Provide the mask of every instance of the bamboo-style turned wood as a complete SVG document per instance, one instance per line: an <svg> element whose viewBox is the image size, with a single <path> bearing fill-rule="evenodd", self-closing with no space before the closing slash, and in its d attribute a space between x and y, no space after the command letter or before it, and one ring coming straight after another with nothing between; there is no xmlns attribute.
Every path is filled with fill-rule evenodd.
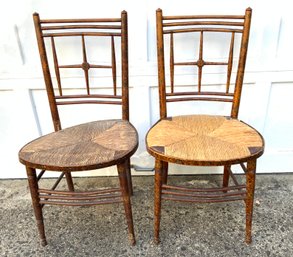
<svg viewBox="0 0 293 257"><path fill-rule="evenodd" d="M174 93L174 64L175 66L174 59L174 38L173 33L170 33L170 79L171 93Z"/></svg>
<svg viewBox="0 0 293 257"><path fill-rule="evenodd" d="M117 79L116 68L116 64L115 47L115 43L113 35L111 38L111 53L112 67L111 65L112 70L113 84L113 88L114 94L116 97L117 93Z"/></svg>
<svg viewBox="0 0 293 257"><path fill-rule="evenodd" d="M127 92L123 89L128 81L124 80L121 86L123 92L118 94L117 89L120 85L117 85L117 67L115 43L114 37L123 39L127 33L123 32L123 25L128 16L122 13L121 19L79 19L73 20L65 19L41 20L37 14L34 15L34 18L36 29L40 43L39 45L44 53L46 51L45 46L48 42L44 39L49 36L52 50L52 57L54 65L54 72L56 76L56 82L58 89L58 94L52 94L52 97L60 96L64 96L64 91L62 88L62 78L60 69L82 69L84 74L85 82L85 96L92 96L91 91L90 79L89 74L90 69L112 69L113 97L118 96L122 96ZM109 37L111 42L110 44L111 58L108 64L89 63L88 60L87 45L87 37ZM78 64L63 63L60 52L58 52L55 37L80 37L81 43L82 61ZM72 104L87 104L91 103L106 104L122 104L123 101L126 101L127 96L122 97L122 101L113 101L103 100L104 95L100 95L95 101L91 100L92 101L80 99L69 101L62 101L58 102L58 105ZM49 73L48 59L49 55L46 54L43 65L46 65L46 73ZM121 66L122 72L122 77L127 71L127 63ZM46 82L50 88L52 85L52 79ZM58 117L54 117L56 120Z"/></svg>
<svg viewBox="0 0 293 257"><path fill-rule="evenodd" d="M206 16L202 15L176 16L163 16L161 10L157 10L157 32L158 54L158 63L162 63L158 65L159 73L161 118L167 117L166 108L166 102L186 101L220 101L232 103L231 116L236 119L238 115L239 103L241 95L241 89L243 81L243 76L245 64L244 60L247 51L248 37L250 26L251 9L248 8L244 16L230 15L225 16L221 15L210 15ZM164 34L170 34L170 90L171 94L180 92L179 84L175 80L175 66L197 66L197 82L193 85L188 85L197 88L196 91L203 94L199 96L205 96L206 89L203 88L203 83L202 78L205 70L205 66L216 65L223 65L227 67L225 94L230 94L230 84L235 84L236 86L231 100L222 100L216 97L180 97L169 99L166 91L167 86L165 83L165 70L160 67L164 67L164 52L160 50L164 48ZM228 61L206 61L204 53L209 51L205 49L205 43L204 36L206 32L215 34L215 39L219 33L231 34L230 46L228 48ZM199 34L198 51L197 49L198 56L197 60L191 61L177 61L174 52L176 37L176 33L188 33ZM238 71L236 71L237 76L235 81L231 81L233 70L233 63L238 61ZM238 56L234 55L235 43L240 43L240 51ZM239 34L240 40L235 41L235 34Z"/></svg>
<svg viewBox="0 0 293 257"><path fill-rule="evenodd" d="M234 43L235 33L232 33L231 38L230 48L229 53L229 57L227 71L227 76L226 89L226 93L229 93L230 84L232 71L233 59Z"/></svg>
<svg viewBox="0 0 293 257"><path fill-rule="evenodd" d="M158 9L156 14L158 78L160 106L160 119L149 131L146 138L147 150L155 159L154 227L154 240L156 244L160 242L159 234L160 230L162 201L178 201L194 203L209 203L244 200L246 208L246 232L245 239L246 243L251 243L252 217L256 167L256 161L264 152L264 141L261 135L253 128L237 119L241 95L247 51L251 16L251 9L247 8L244 16L236 15L215 15L163 16L162 10ZM215 188L194 188L167 184L168 180L168 163L173 163L185 165L206 166L224 166L222 186ZM230 116L200 115L201 114L171 117L167 116L167 103L182 101L215 101L232 103ZM205 53L209 51L205 45L205 32L214 33L213 39L217 40L219 33L231 34L230 44L227 45L228 53L228 60L220 61L205 61ZM177 37L176 33L188 33L199 34L198 47L196 51L198 56L195 60L177 61L174 50ZM202 78L206 65L227 65L226 81L223 92L216 92L206 91ZM194 91L185 91L181 92L175 79L175 66L198 66L197 85L179 85L183 87L195 87ZM165 74L164 37L170 33L170 92L167 92L168 87L165 80ZM231 165L240 164L246 176L246 184L240 184L232 171ZM238 66L236 72L232 70L235 59L238 59ZM233 71L237 74L235 82L231 80ZM230 84L235 84L234 92L230 92ZM237 48L241 48L238 56L234 53ZM229 178L235 185L229 185ZM240 47L235 48L238 41ZM235 39L240 36L240 42ZM192 59L194 53L190 53Z"/></svg>
<svg viewBox="0 0 293 257"><path fill-rule="evenodd" d="M128 78L128 47L127 14L124 10L119 19L66 19L40 20L38 13L33 15L43 73L55 132L39 138L25 145L19 152L19 160L26 166L32 200L41 242L43 246L47 244L44 227L42 208L46 205L85 206L118 203L123 203L124 207L130 243L134 246L135 242L130 196L133 192L130 168L130 157L136 150L138 146L138 139L136 130L129 121ZM70 104L106 104L121 105L121 119L96 121L70 127L62 130L58 107ZM88 191L75 192L71 172L97 169L106 167L116 165L119 177L120 187ZM91 51L87 51L87 36L109 36L111 57L108 64L89 63ZM89 70L93 68L112 69L112 74L113 94L92 94ZM74 94L67 94L62 88L62 74L59 69L83 69L85 81L84 93ZM78 64L62 63L62 48L57 48L56 37L70 37L77 36L81 43L81 48L73 39L73 47L78 47L77 51L82 52L82 59ZM61 174L52 187L48 189L40 188L38 183L47 169ZM119 48L119 39L115 46L115 38L120 37L120 58L122 79L121 85L117 85L117 66L115 50ZM55 190L64 176L65 176L69 191ZM51 43L53 67L53 72L50 71L47 51L51 48L45 46ZM55 73L57 83L54 87L50 73ZM42 169L37 177L37 169ZM121 87L121 93L116 89ZM56 86L59 91L54 91Z"/></svg>

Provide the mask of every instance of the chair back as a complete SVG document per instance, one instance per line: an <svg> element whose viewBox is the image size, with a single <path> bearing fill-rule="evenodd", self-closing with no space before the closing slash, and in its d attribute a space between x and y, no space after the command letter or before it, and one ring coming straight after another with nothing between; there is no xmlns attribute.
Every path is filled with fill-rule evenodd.
<svg viewBox="0 0 293 257"><path fill-rule="evenodd" d="M157 49L159 94L160 100L160 117L164 119L167 115L167 103L173 102L190 101L211 101L226 102L231 104L231 118L237 118L239 109L242 88L244 75L248 44L252 10L247 8L244 15L197 15L175 16L163 16L162 10L158 9L156 13ZM211 66L224 67L225 81L220 82L220 90L209 90L209 86L204 82L202 78L209 75L204 73L206 68ZM175 79L177 74L175 68L179 69L179 66L184 66L195 67L197 71L195 82L193 85L180 85ZM189 36L184 39L181 38L179 53L185 53L188 49L184 47L184 43L190 43L190 41L199 41L192 44L195 46L188 60L178 60L175 50L176 44L179 39L178 36L183 34ZM213 52L216 47L220 51L228 57L224 59L219 58L214 58L206 55L209 51ZM168 85L166 83L167 63L165 55L169 55L169 71L170 77ZM169 41L169 54L166 54L165 44ZM185 89L191 87L192 91ZM205 47L207 44L212 47Z"/></svg>
<svg viewBox="0 0 293 257"><path fill-rule="evenodd" d="M40 19L38 12L33 14L34 23L43 72L52 117L55 131L60 130L61 126L58 109L59 105L80 104L101 104L122 105L122 119L129 120L128 77L128 42L127 19L127 12L123 11L120 18L77 19ZM64 82L71 82L72 76L67 75L73 71L82 73L74 76L79 78L77 88ZM96 83L97 77L101 77L101 70L104 70L102 77L110 77L110 81L104 82L108 85L100 85L100 83ZM100 94L99 88L107 88L107 93ZM108 52L108 58L105 57L105 44ZM99 54L108 60L101 61ZM99 43L103 48L98 54ZM105 70L109 70L109 75L105 76ZM74 60L73 56L79 56ZM116 54L120 52L120 57ZM106 80L104 78L98 82ZM73 48L75 50L70 53Z"/></svg>

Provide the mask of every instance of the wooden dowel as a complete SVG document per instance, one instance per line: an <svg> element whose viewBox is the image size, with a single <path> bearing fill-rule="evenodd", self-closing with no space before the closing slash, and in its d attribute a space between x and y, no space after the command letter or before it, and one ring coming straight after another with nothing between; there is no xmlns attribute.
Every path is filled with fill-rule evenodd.
<svg viewBox="0 0 293 257"><path fill-rule="evenodd" d="M114 95L118 94L117 93L117 79L116 68L116 64L115 47L115 43L113 35L111 38L111 55L112 67L111 65L112 70L113 86Z"/></svg>
<svg viewBox="0 0 293 257"><path fill-rule="evenodd" d="M58 30L75 29L121 29L121 26L119 25L65 25L61 26L42 26L42 30Z"/></svg>
<svg viewBox="0 0 293 257"><path fill-rule="evenodd" d="M57 54L55 44L54 37L51 37L51 41L52 49L53 54L54 66L57 82L59 93L62 97L62 92L61 81L59 69Z"/></svg>
<svg viewBox="0 0 293 257"><path fill-rule="evenodd" d="M104 189L91 191L79 192L73 192L57 190L51 191L53 190L45 189L39 189L38 192L41 193L48 194L63 195L67 195L74 196L72 195L78 196L89 195L93 195L109 193L117 192L121 192L121 189L119 188L112 188L110 189Z"/></svg>
<svg viewBox="0 0 293 257"><path fill-rule="evenodd" d="M226 89L226 93L228 93L229 92L231 76L232 72L233 60L234 42L235 35L234 31L231 36L231 40L229 53L229 57L227 71L227 76Z"/></svg>
<svg viewBox="0 0 293 257"><path fill-rule="evenodd" d="M121 22L121 18L101 18L99 19L42 19L41 18L40 23L59 23L85 23L96 22L94 23L103 22Z"/></svg>
<svg viewBox="0 0 293 257"><path fill-rule="evenodd" d="M202 73L202 67L204 66L203 55L203 31L200 32L200 37L199 54L199 58L197 62L198 70L198 92L202 91L201 90Z"/></svg>
<svg viewBox="0 0 293 257"><path fill-rule="evenodd" d="M167 189L175 190L179 190L187 192L220 192L224 190L230 191L231 190L237 190L242 189L247 187L244 185L235 186L216 188L190 188L179 186L166 185L162 185L162 187L164 190Z"/></svg>
<svg viewBox="0 0 293 257"><path fill-rule="evenodd" d="M59 99L67 99L84 98L109 98L118 99L122 99L122 96L118 95L104 95L100 94L102 95L96 94L92 94L88 95L69 95L57 96L54 98Z"/></svg>
<svg viewBox="0 0 293 257"><path fill-rule="evenodd" d="M203 61L202 65L204 66L205 65L228 65L228 63L226 62L209 62ZM175 65L179 65L177 66L182 65L180 66L189 65L199 65L199 62L197 61L195 62L177 62L173 64Z"/></svg>
<svg viewBox="0 0 293 257"><path fill-rule="evenodd" d="M212 194L196 194L189 192L184 192L186 193L180 192L165 190L163 190L162 193L163 194L167 195L180 196L192 197L197 198L197 197L200 198L204 197L207 198L215 198L228 197L233 196L246 195L246 191L238 191L230 193Z"/></svg>
<svg viewBox="0 0 293 257"><path fill-rule="evenodd" d="M100 205L104 204L121 203L122 201L122 199L110 199L108 200L94 201L82 202L78 202L60 201L50 201L42 200L41 199L40 204L58 205L71 206L87 206Z"/></svg>
<svg viewBox="0 0 293 257"><path fill-rule="evenodd" d="M184 16L163 16L163 20L178 20L195 19L225 19L223 20L229 19L227 20L236 19L243 19L246 17L242 15L186 15Z"/></svg>
<svg viewBox="0 0 293 257"><path fill-rule="evenodd" d="M70 65L60 65L59 68L82 68L82 65L80 64L74 64ZM89 64L89 68L112 68L112 66L108 65L101 65Z"/></svg>
<svg viewBox="0 0 293 257"><path fill-rule="evenodd" d="M51 188L52 191L55 190L56 186L57 187L64 176L65 174L65 172L62 172L59 177Z"/></svg>
<svg viewBox="0 0 293 257"><path fill-rule="evenodd" d="M116 32L118 33L113 32L109 33L110 32L65 32L67 33L63 32L65 33L43 33L43 37L59 37L76 36L121 36L121 33Z"/></svg>
<svg viewBox="0 0 293 257"><path fill-rule="evenodd" d="M42 177L46 170L41 170L37 177L38 182Z"/></svg>
<svg viewBox="0 0 293 257"><path fill-rule="evenodd" d="M61 102L56 102L57 105L61 105L76 104L107 104L122 105L122 102L120 101L97 101L99 100L95 101L87 100L85 102L85 100L83 101L68 101L64 102L60 101Z"/></svg>
<svg viewBox="0 0 293 257"><path fill-rule="evenodd" d="M82 36L82 49L83 59L83 63L82 68L84 71L86 86L87 93L89 96L90 92L89 77L88 71L89 67L89 65L87 61L87 56L85 43L85 39L83 35Z"/></svg>
<svg viewBox="0 0 293 257"><path fill-rule="evenodd" d="M171 33L170 36L170 77L171 93L175 92L174 91L174 46L173 33Z"/></svg>
<svg viewBox="0 0 293 257"><path fill-rule="evenodd" d="M227 97L233 97L233 93L229 93L215 92L176 92L172 93L166 93L166 96L170 96L170 97L174 96L193 95L200 95L204 96L207 95L207 96L209 95L213 95Z"/></svg>
<svg viewBox="0 0 293 257"><path fill-rule="evenodd" d="M229 32L242 33L243 31L243 29L237 29L219 28L208 28L200 27L202 28L197 28L179 29L174 29L164 30L163 33L165 34L174 33L178 33L195 32L202 32L200 31L209 32Z"/></svg>
<svg viewBox="0 0 293 257"><path fill-rule="evenodd" d="M240 163L240 165L242 169L245 173L247 172L247 168L246 167L243 163Z"/></svg>
<svg viewBox="0 0 293 257"><path fill-rule="evenodd" d="M235 201L244 200L247 198L245 197L228 197L226 198L224 197L220 199L201 198L198 199L190 198L176 196L172 196L162 195L162 199L165 200L179 201L186 202L190 202L205 203L220 202Z"/></svg>
<svg viewBox="0 0 293 257"><path fill-rule="evenodd" d="M232 171L230 167L228 170L231 178L232 178L233 182L234 182L235 186L239 186L239 184L236 177Z"/></svg>
<svg viewBox="0 0 293 257"><path fill-rule="evenodd" d="M67 200L65 201L70 200L78 201L81 200L96 200L100 199L115 198L121 197L121 193L119 194L102 194L94 196L84 196L80 197L76 196L72 196L54 195L39 195L40 199L52 199Z"/></svg>
<svg viewBox="0 0 293 257"><path fill-rule="evenodd" d="M188 22L173 22L163 23L163 27L183 26L192 26L205 25L209 25L226 26L242 26L245 24L242 22L236 22L218 21L192 21Z"/></svg>
<svg viewBox="0 0 293 257"><path fill-rule="evenodd" d="M166 102L170 102L185 101L211 101L228 102L233 102L233 99L222 98L218 98L214 97L215 98L207 97L187 97L185 98L178 98L166 99Z"/></svg>

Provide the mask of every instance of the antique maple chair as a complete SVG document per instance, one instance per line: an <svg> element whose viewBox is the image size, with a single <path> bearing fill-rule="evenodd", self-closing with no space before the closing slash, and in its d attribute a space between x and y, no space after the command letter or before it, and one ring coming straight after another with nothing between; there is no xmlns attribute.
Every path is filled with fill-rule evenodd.
<svg viewBox="0 0 293 257"><path fill-rule="evenodd" d="M120 18L80 19L41 19L37 13L33 14L36 34L43 72L55 132L41 137L25 145L19 152L19 160L26 168L36 220L42 245L47 245L45 234L42 211L44 205L88 206L123 202L127 221L129 238L132 245L135 244L130 196L132 192L132 187L130 169L130 157L136 150L138 146L138 138L136 130L129 121L128 62L128 46L127 13L123 11ZM94 121L62 129L58 111L61 106L72 104L94 104L113 105L122 110L122 119L115 119ZM120 187L79 192L75 192L70 172L92 170L112 166L117 165ZM105 84L100 85L100 89L104 88L108 89L106 94L97 93L99 88L94 79L90 81L89 71L93 72L98 69L107 69L111 72L109 87ZM88 50L88 45L98 47L102 39L102 47L106 43L109 54L108 63L93 61L88 61L90 53L96 53L92 49ZM75 89L73 85L64 88L62 75L70 69L81 70L85 77L81 76L81 83ZM62 173L51 189L40 188L38 181L47 170ZM72 64L64 60L70 41L80 59ZM68 183L69 191L54 190L64 175ZM66 42L66 47L61 48L64 38ZM91 57L91 60L99 60L99 56ZM40 174L36 175L36 169L40 170ZM117 52L122 57L117 56ZM121 67L121 77L119 71Z"/></svg>
<svg viewBox="0 0 293 257"><path fill-rule="evenodd" d="M149 131L146 138L147 149L150 154L155 157L155 189L154 232L155 242L159 244L159 232L162 201L171 201L194 202L199 203L244 200L246 207L246 243L251 243L251 231L254 195L256 164L257 158L263 154L264 148L264 141L261 135L252 127L237 119L241 95L247 51L252 10L248 8L244 15L220 15L176 16L164 16L159 8L156 13L158 73L160 113L160 119ZM195 188L172 185L167 184L168 168L168 163L199 166L224 166L223 184L218 188ZM214 100L231 106L231 112L225 116L206 114L167 116L167 106L181 101L207 101L212 104ZM226 81L217 83L217 90L203 83L202 77L206 68L214 65L224 67ZM193 86L191 91L189 85L181 85L173 78L177 75L175 67L192 66L197 68L197 82ZM198 39L197 49L193 49L190 59L186 61L178 60L178 54L175 50L176 44L180 46L181 52L185 54L188 48L183 46L185 42L192 42ZM232 172L230 167L235 164L240 164L245 173L246 184L239 184ZM225 59L206 57L206 53L217 48L218 43L222 54L227 53ZM168 41L170 84L166 83L167 79L165 73L167 67L165 57L167 53L165 45ZM229 185L229 176L234 181L234 185ZM207 43L211 45L213 49L205 47ZM223 44L228 41L225 49ZM182 37L183 33L189 37ZM231 80L235 74L235 81Z"/></svg>

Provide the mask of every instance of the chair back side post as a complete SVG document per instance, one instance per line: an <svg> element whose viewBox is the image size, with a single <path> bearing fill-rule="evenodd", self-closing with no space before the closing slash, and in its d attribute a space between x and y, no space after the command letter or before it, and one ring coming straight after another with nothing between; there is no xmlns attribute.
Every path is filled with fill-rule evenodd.
<svg viewBox="0 0 293 257"><path fill-rule="evenodd" d="M235 95L234 98L232 107L231 116L233 118L238 118L241 96L243 83L245 68L249 38L251 20L252 10L251 8L247 8L245 14L244 25L242 39L241 44L241 48L239 62L237 75L236 80L234 95Z"/></svg>
<svg viewBox="0 0 293 257"><path fill-rule="evenodd" d="M122 70L122 119L127 120L129 120L129 78L128 59L128 25L127 27L128 21L127 13L126 11L122 11L121 16L121 50Z"/></svg>
<svg viewBox="0 0 293 257"><path fill-rule="evenodd" d="M163 25L163 21L162 23L163 16L162 11L161 9L157 9L156 14L156 22L157 42L157 52L158 72L158 82L159 86L160 112L160 118L162 119L167 117L166 98L166 94L165 73L165 69L164 48L164 44Z"/></svg>
<svg viewBox="0 0 293 257"><path fill-rule="evenodd" d="M48 60L46 52L45 45L43 40L41 27L39 14L34 12L33 17L37 40L38 47L40 55L40 57L43 73L46 89L48 97L51 114L53 122L54 130L57 131L61 129L61 124L58 109L56 103L55 95L49 67Z"/></svg>

